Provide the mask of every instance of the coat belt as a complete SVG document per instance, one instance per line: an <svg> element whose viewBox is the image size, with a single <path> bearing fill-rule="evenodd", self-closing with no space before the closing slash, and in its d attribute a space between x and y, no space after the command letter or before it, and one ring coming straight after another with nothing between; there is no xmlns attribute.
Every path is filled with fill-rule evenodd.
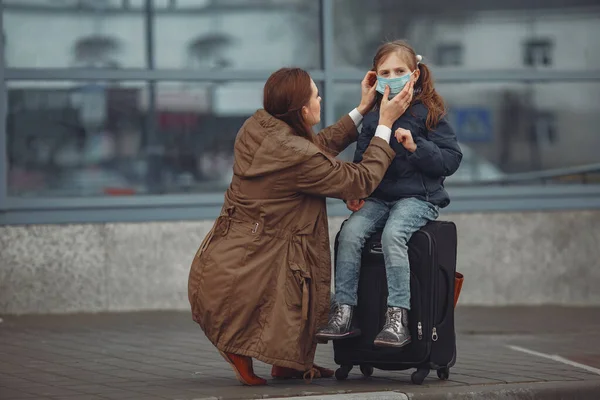
<svg viewBox="0 0 600 400"><path fill-rule="evenodd" d="M199 257L208 247L214 236L214 232L217 227L224 226L221 235L226 236L232 224L243 226L247 227L251 234L257 234L261 228L261 224L257 221L247 221L238 219L233 217L235 207L232 206L225 209L218 217L213 227L209 232L201 244L195 256ZM295 241L303 244L303 250L305 250L306 245L305 240L300 239L298 234L292 231L281 229L266 229L262 226L262 233L268 236L276 237L281 239Z"/></svg>

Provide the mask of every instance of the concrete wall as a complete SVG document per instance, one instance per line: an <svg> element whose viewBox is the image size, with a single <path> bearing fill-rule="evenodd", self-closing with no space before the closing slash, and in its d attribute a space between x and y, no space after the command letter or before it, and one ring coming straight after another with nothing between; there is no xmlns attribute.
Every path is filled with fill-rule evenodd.
<svg viewBox="0 0 600 400"><path fill-rule="evenodd" d="M212 225L212 221L189 222L8 226L0 226L0 313L5 314L74 312L79 311L118 311L148 309L184 309L188 308L186 295L189 266L199 243ZM466 276L460 303L477 305L539 304L600 305L600 210L591 211L446 214L440 218L456 221L459 231L458 270ZM344 218L330 218L330 234L333 238Z"/></svg>

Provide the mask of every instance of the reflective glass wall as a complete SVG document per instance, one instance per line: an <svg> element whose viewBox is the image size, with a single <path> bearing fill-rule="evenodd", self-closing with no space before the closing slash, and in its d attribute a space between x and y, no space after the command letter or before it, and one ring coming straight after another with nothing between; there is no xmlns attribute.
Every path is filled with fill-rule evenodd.
<svg viewBox="0 0 600 400"><path fill-rule="evenodd" d="M4 162L0 167L0 207L13 199L69 198L222 193L231 178L233 141L240 126L262 103L262 87L269 74L282 66L299 66L310 71L324 95L324 123L331 124L359 102L359 82L367 69L380 42L397 38L407 39L431 67L465 154L463 165L447 184L475 185L517 174L600 164L600 9L596 0L513 0L459 0L455 2L383 0L4 0L2 8L2 88L4 99L0 106L5 121L0 131ZM574 181L568 176L550 180L557 185ZM598 183L597 175L589 173L585 183ZM350 160L352 147L341 156Z"/></svg>

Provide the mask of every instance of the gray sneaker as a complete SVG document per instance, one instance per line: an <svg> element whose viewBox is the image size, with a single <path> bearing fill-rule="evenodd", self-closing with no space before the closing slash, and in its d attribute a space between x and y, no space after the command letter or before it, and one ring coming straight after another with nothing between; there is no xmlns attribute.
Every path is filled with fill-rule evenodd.
<svg viewBox="0 0 600 400"><path fill-rule="evenodd" d="M408 325L408 310L400 307L388 307L386 315L386 322L381 332L376 337L374 341L374 345L380 347L394 347L398 348L403 347L411 342L411 337Z"/></svg>

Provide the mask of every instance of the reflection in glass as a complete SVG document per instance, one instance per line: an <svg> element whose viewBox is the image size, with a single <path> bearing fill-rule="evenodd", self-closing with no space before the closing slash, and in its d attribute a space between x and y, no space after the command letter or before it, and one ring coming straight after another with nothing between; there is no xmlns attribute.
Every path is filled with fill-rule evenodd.
<svg viewBox="0 0 600 400"><path fill-rule="evenodd" d="M242 1L197 2L176 2L171 12L155 12L155 63L157 68L188 69L260 69L273 70L280 67L293 65L307 69L317 69L321 67L320 52L320 36L319 1L315 0L270 1L264 2L246 0Z"/></svg>
<svg viewBox="0 0 600 400"><path fill-rule="evenodd" d="M533 0L524 0L520 2L484 1L477 2L461 0L450 2L435 1L415 2L372 0L366 8L363 0L334 0L334 62L337 67L366 69L371 67L372 59L378 45L387 40L407 39L419 54L423 55L426 61L437 66L459 67L473 69L500 69L533 68L571 69L577 70L596 69L600 61L600 6L596 0L587 0L546 2Z"/></svg>
<svg viewBox="0 0 600 400"><path fill-rule="evenodd" d="M261 107L263 83L173 82L159 82L156 86L153 112L149 111L150 97L147 82L14 82L8 82L7 142L9 159L9 194L13 196L93 196L223 191L231 180L233 161L233 146L236 135L245 120Z"/></svg>
<svg viewBox="0 0 600 400"><path fill-rule="evenodd" d="M5 2L3 13L3 23L6 40L5 57L8 67L45 68L82 67L115 68L145 67L144 11L139 0L129 2L100 0L88 1L19 1Z"/></svg>
<svg viewBox="0 0 600 400"><path fill-rule="evenodd" d="M163 169L164 185L168 192L189 191L201 192L226 189L232 176L234 142L238 131L246 119L261 107L263 83L223 83L213 82L191 83L178 83L165 82L157 84L156 115L156 128L165 152Z"/></svg>
<svg viewBox="0 0 600 400"><path fill-rule="evenodd" d="M129 82L108 83L104 82L75 83L57 82L8 82L7 144L9 165L8 193L15 196L83 196L144 193L145 167L142 149L145 138L145 110L140 107L142 97L147 94L145 83Z"/></svg>
<svg viewBox="0 0 600 400"><path fill-rule="evenodd" d="M509 83L476 83L438 84L437 89L445 99L449 112L448 117L456 132L464 152L464 158L458 172L448 179L448 183L500 179L512 173L527 172L576 166L600 162L597 150L600 146L600 137L597 133L597 127L600 123L600 82L585 83L555 83L533 84ZM340 116L360 98L359 89L353 84L338 84L334 92L336 116ZM346 159L352 159L352 151L345 154Z"/></svg>

